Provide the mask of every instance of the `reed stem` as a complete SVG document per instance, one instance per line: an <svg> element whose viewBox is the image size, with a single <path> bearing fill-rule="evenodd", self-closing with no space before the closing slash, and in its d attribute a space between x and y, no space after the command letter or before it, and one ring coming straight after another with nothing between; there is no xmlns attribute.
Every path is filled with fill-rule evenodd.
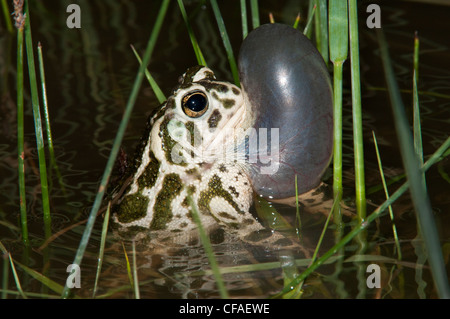
<svg viewBox="0 0 450 319"><path fill-rule="evenodd" d="M242 30L243 40L247 37L248 33L248 26L247 15L246 0L240 0L241 17L242 25Z"/></svg>
<svg viewBox="0 0 450 319"><path fill-rule="evenodd" d="M51 235L51 221L49 197L46 162L44 145L44 141L42 129L42 124L38 90L35 65L34 61L33 44L32 40L30 14L28 8L29 1L25 1L25 10L26 14L24 34L25 38L27 56L29 77L30 81L31 94L35 131L38 155L39 168L41 187L42 202L44 225L45 238L49 238Z"/></svg>
<svg viewBox="0 0 450 319"><path fill-rule="evenodd" d="M329 56L328 49L328 19L327 4L327 0L316 0L317 11L315 15L316 39L316 43L317 47L323 58L326 64L328 65Z"/></svg>
<svg viewBox="0 0 450 319"><path fill-rule="evenodd" d="M329 37L330 59L332 61L334 70L333 75L333 85L334 91L333 95L334 109L334 126L333 171L333 188L334 196L338 203L334 212L334 220L337 225L341 225L340 203L342 199L343 188L342 183L342 95L343 65L347 58L348 54L348 27L347 2L339 0L329 0Z"/></svg>
<svg viewBox="0 0 450 319"><path fill-rule="evenodd" d="M356 206L358 218L360 222L364 222L366 215L365 177L364 168L363 139L361 100L360 77L359 45L358 34L357 5L357 0L348 0L349 18L350 42L351 85L352 97L353 134L355 175L356 199Z"/></svg>
<svg viewBox="0 0 450 319"><path fill-rule="evenodd" d="M303 33L306 36L310 39L311 37L311 27L313 19L315 15L316 9L316 5L313 5L312 9L309 11L308 15L308 19L304 30Z"/></svg>
<svg viewBox="0 0 450 319"><path fill-rule="evenodd" d="M418 83L419 65L419 39L416 31L414 39L414 60L413 83L413 123L414 141L414 145L415 151L418 157L421 166L423 163L423 148L421 128L420 115L420 110L418 92L418 86L417 88Z"/></svg>
<svg viewBox="0 0 450 319"><path fill-rule="evenodd" d="M6 0L1 0L2 9L5 23L6 25L7 30L9 33L13 33L14 31L10 17L10 13L7 2Z"/></svg>
<svg viewBox="0 0 450 319"><path fill-rule="evenodd" d="M20 211L20 218L22 241L25 246L29 246L26 203L25 167L24 142L24 100L23 96L24 94L23 87L24 83L23 74L23 26L24 20L20 23L16 24L18 26L17 37L17 70L16 74L17 92L17 129L18 151L18 167L19 189L19 195L20 199L19 203ZM20 12L16 12L16 19L19 14L22 14L22 8L17 8Z"/></svg>
<svg viewBox="0 0 450 319"><path fill-rule="evenodd" d="M253 29L255 29L260 26L259 10L258 1L259 0L250 0L251 11L252 17L252 23Z"/></svg>
<svg viewBox="0 0 450 319"><path fill-rule="evenodd" d="M49 109L48 106L47 91L46 87L45 72L43 56L41 43L39 41L38 46L38 58L40 74L43 106L44 116L46 128L48 148L49 152L50 160L50 169L54 169L57 175L58 181L62 191L65 193L65 187L62 181L62 177L60 173L59 168L57 164L55 155L54 150L53 140L51 130Z"/></svg>
<svg viewBox="0 0 450 319"><path fill-rule="evenodd" d="M389 199L389 194L384 174L383 169L381 158L378 147L376 136L374 131L372 131L377 158L380 174L380 175L386 198L387 199ZM392 231L394 236L394 240L396 245L398 257L399 260L402 260L402 255L400 243L398 236L397 230L394 219L394 215L391 204L388 208L392 226Z"/></svg>

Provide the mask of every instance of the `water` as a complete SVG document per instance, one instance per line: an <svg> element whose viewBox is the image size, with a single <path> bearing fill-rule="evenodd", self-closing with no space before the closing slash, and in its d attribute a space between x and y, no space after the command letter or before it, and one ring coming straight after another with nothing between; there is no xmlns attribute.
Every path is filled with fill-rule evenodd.
<svg viewBox="0 0 450 319"><path fill-rule="evenodd" d="M93 200L139 64L128 45L133 44L142 55L160 4L145 1L79 1L82 12L82 29L69 29L65 26L67 1L40 1L32 10L33 40L42 42L46 74L48 97L55 151L66 192L62 190L53 172L51 180L52 229L54 233L86 218ZM382 27L389 42L391 57L408 114L412 116L411 106L413 35L417 29L420 37L420 67L419 82L424 152L425 156L434 152L450 134L450 77L449 24L445 22L450 13L450 6L388 1L382 4ZM410 198L405 195L393 205L403 256L403 268L398 268L388 259L378 262L382 269L382 289L368 289L365 285L367 265L373 261L337 263L320 267L306 282L304 297L325 298L383 297L388 298L421 297L415 264L418 259L411 244L416 235L416 220ZM365 2L360 2L360 39L366 178L369 213L384 200L384 193L378 189L380 179L372 138L372 129L376 133L387 180L403 173L399 151L374 30L365 27ZM1 108L0 159L1 192L0 205L0 240L16 260L23 261L25 256L20 240L16 148L15 73L15 37L9 36L1 23L0 36ZM141 297L146 298L219 298L213 275L200 273L210 268L202 246L194 240L189 246L177 251L150 251L145 244L136 245ZM67 277L66 267L72 262L84 228L83 224L63 233L44 250L37 250L44 240L39 179L36 174L38 165L29 95L26 90L25 98L27 202L32 248L27 264L63 286ZM149 69L167 97L181 74L196 61L185 26L176 3L172 2L162 32L157 42ZM219 79L233 81L211 9L195 1L185 2L188 13L194 15L193 26L208 63ZM234 297L267 297L279 291L283 285L283 274L278 266L264 270L240 271L223 275L230 295ZM446 158L427 172L427 185L447 263L450 234L449 163ZM110 232L97 295L130 298L134 296L129 284L122 243ZM214 250L219 264L224 267L265 264L279 260L278 253L234 242L218 230L212 237ZM354 191L349 74L347 65L344 81L344 181L346 202L351 208ZM144 81L123 144L124 150L131 154L145 124L144 119L158 104L149 85ZM365 253L393 259L397 258L389 217L385 215L366 234L369 244ZM99 217L82 264L81 288L75 292L82 297L91 297L96 270L101 224ZM276 21L291 24L299 11L306 17L306 6L293 1L260 1L261 23L268 23L268 13L273 12ZM241 39L239 6L219 3L234 48L237 53ZM314 249L325 221L324 215L302 213L303 235L307 247ZM22 273L24 291L41 293L41 284ZM422 279L427 282L424 292L425 297L436 297L429 272L425 268ZM295 219L295 209L285 205L277 205L278 210L288 219ZM357 253L358 245L354 242L346 246L345 256L349 257ZM333 245L333 233L328 231L321 253ZM130 260L132 255L131 243L124 244ZM398 181L390 186L391 194L402 183ZM16 290L11 273L8 288ZM347 217L346 232L352 224ZM50 290L49 295L58 295Z"/></svg>

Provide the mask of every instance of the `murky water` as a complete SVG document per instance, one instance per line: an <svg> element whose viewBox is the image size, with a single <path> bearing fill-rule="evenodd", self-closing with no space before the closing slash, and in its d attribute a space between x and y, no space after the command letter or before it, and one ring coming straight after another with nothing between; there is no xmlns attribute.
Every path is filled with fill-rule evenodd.
<svg viewBox="0 0 450 319"><path fill-rule="evenodd" d="M69 29L65 26L69 1L40 1L32 5L33 41L42 43L44 55L50 115L56 155L64 187L60 185L53 170L50 186L53 233L86 219L93 201L114 138L139 65L130 48L131 43L142 55L160 4L154 1L79 1L82 12L82 29ZM432 154L450 134L450 25L446 22L450 12L450 6L393 1L382 3L382 27L389 43L395 71L406 107L411 107L413 41L414 31L418 30L420 38L420 67L419 82L424 148L425 156ZM357 254L358 245L354 242L346 247L345 256L362 255L364 261L335 263L322 266L307 280L303 297L326 298L382 297L389 298L420 297L417 259L412 242L417 230L414 211L409 196L405 195L393 205L403 256L401 267L391 263L396 257L390 219L386 214L370 230L367 236L369 244L364 253ZM372 138L372 130L376 133L387 180L403 173L375 32L365 27L365 2L360 2L360 39L366 178L369 213L384 200ZM1 194L0 201L0 240L16 260L25 261L20 239L16 147L15 66L15 37L8 35L2 22L0 29L0 70L1 74L0 157ZM178 251L149 251L145 244L136 245L141 298L213 298L220 297L202 245L195 241ZM27 202L32 248L27 265L64 286L67 277L66 268L72 262L84 228L84 224L63 232L43 250L38 250L44 240L40 190L32 113L27 89L25 96ZM268 297L283 288L283 273L279 266L269 263L281 260L278 253L265 249L250 247L235 241L219 230L212 235L213 248L219 265L230 271L223 276L231 297ZM149 66L150 71L167 96L181 74L196 61L177 3L172 2ZM185 1L186 9L193 18L193 27L210 67L215 71L218 78L233 81L211 8L194 1ZM131 244L120 240L111 233L108 239L97 295L132 298L134 294L129 285L124 248L131 259ZM446 158L427 172L427 187L437 222L447 262L449 254L450 199L449 162ZM123 144L125 151L132 153L144 126L146 117L158 104L149 85L144 81ZM344 88L344 154L345 198L351 208L354 191L349 75L347 67ZM75 291L79 296L91 297L96 272L101 223L99 217L82 264L81 288ZM273 12L276 21L291 24L298 12L306 17L306 1L260 1L261 23L268 23L268 12ZM238 51L241 40L239 5L219 2L234 50ZM314 249L325 221L325 215L302 212L303 238L307 247ZM382 289L368 289L365 285L367 265L373 262L365 255L387 257L377 262L382 268ZM26 292L41 292L41 284L18 270L23 277L22 286ZM425 267L422 279L428 283L425 289L425 297L436 297L429 272ZM295 208L278 204L277 209L289 220L295 219ZM333 243L333 231L328 231L321 252L325 252ZM8 288L16 290L10 273ZM402 183L390 184L391 194ZM267 265L262 271L256 265ZM48 289L49 295L58 295Z"/></svg>

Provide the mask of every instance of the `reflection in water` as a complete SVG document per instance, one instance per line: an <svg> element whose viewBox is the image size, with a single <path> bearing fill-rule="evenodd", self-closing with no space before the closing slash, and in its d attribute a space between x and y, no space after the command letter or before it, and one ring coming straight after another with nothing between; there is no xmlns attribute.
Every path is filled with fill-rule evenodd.
<svg viewBox="0 0 450 319"><path fill-rule="evenodd" d="M47 1L31 2L33 40L42 42L45 62L49 107L56 155L66 193L62 191L53 171L50 179L51 207L54 233L84 219L92 204L105 163L138 67L137 61L128 45L133 44L142 55L160 4L153 1L79 1L82 11L82 27L79 31L65 28L66 7L72 1L66 0L56 3ZM400 8L391 3L382 7L383 24L400 87L404 90L405 105L411 105L413 34L418 29L421 42L419 85L425 156L431 154L450 135L450 65L448 35L448 24L440 24L441 33L432 28L449 15L449 7L410 4ZM376 133L387 179L397 177L403 172L378 52L378 46L371 31L361 26L360 39L366 171L367 185L373 192L369 194L369 207L374 207L385 199L383 192L375 190L380 182L376 159L371 139L373 129ZM199 298L220 297L202 245L194 241L179 249L149 252L147 243L137 243L137 263L141 294L144 298ZM0 28L0 101L0 174L1 178L0 211L0 240L18 261L24 252L19 239L16 145L15 64L15 39ZM229 233L218 230L212 236L214 253L219 265L235 271L223 275L231 297L267 297L279 291L283 284L283 270L271 263L279 263L279 252L262 247L252 247L236 240ZM149 68L167 97L180 74L196 62L189 38L177 5L172 3ZM310 276L304 287L307 291L302 297L380 297L377 292L362 289L357 279L358 267L341 259L341 263L319 268L320 275ZM404 258L404 272L392 272L392 290L386 292L388 298L417 297L414 264L417 260L410 242L416 235L415 216L409 199L405 196L394 205ZM231 80L228 63L211 9L194 1L184 2L208 64L220 78ZM27 90L25 96L27 202L32 246L39 247L43 241L42 217L32 114ZM82 225L65 232L49 244L47 253L50 259L44 261L41 251L31 251L29 266L61 284L65 282L67 265L71 263L84 229ZM97 296L132 297L121 239L109 234ZM444 239L449 237L448 161L443 161L427 175L428 190ZM351 104L347 74L344 80L344 173L345 197L350 208L354 185ZM144 81L123 145L124 149L131 154L145 124L145 118L158 104L148 84ZM91 297L95 277L101 225L100 220L89 243L82 267L82 290L75 292L84 297ZM365 252L396 258L389 219L381 219L379 225L372 228L368 235L370 244ZM302 236L308 248L314 250L326 217L302 212ZM292 2L260 1L262 22L268 22L267 13L272 11L277 21L291 23ZM239 17L234 16L236 8L220 5L236 53L242 38ZM295 208L281 204L276 207L289 219L295 219ZM33 281L23 281L25 291L41 292L40 285ZM333 245L334 234L328 231L321 252ZM391 273L392 265L387 259L380 263L385 273ZM347 258L358 248L348 245L345 252ZM428 297L434 297L429 284L425 291ZM125 245L128 256L133 254L128 241ZM424 270L424 279L430 283L428 272ZM403 279L407 284L407 290L400 284ZM366 259L360 265L365 266L370 260ZM10 280L10 288L15 289L14 283ZM258 265L268 265L261 271ZM386 286L389 278L382 278ZM292 256L300 261L303 256Z"/></svg>

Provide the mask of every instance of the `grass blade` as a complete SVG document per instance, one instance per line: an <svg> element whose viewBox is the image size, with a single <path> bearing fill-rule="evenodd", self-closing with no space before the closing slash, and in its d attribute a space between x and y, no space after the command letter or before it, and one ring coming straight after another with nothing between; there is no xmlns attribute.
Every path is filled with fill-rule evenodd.
<svg viewBox="0 0 450 319"><path fill-rule="evenodd" d="M80 242L73 264L80 265L96 219L97 214L100 208L113 167L120 148L121 143L133 108L144 76L144 72L150 60L151 55L155 46L156 41L170 1L168 0L164 0L161 6L155 23L145 51L142 64L139 69L133 85L132 91L128 100L126 108L115 139L111 151L93 206L91 209L84 233ZM71 289L65 286L62 296L64 298L68 298Z"/></svg>
<svg viewBox="0 0 450 319"><path fill-rule="evenodd" d="M248 28L247 15L246 0L240 0L241 17L242 27L243 40L245 39L248 34Z"/></svg>
<svg viewBox="0 0 450 319"><path fill-rule="evenodd" d="M234 55L225 25L219 8L216 0L211 0L211 5L217 22L218 26L223 42L227 55L235 84L240 87L239 74L236 62Z"/></svg>
<svg viewBox="0 0 450 319"><path fill-rule="evenodd" d="M343 189L342 184L342 97L343 65L348 55L348 27L347 2L340 0L329 0L329 37L330 59L332 61L334 70L333 75L333 79L334 125L333 170L333 184L334 198L337 198L337 203L334 215L334 220L337 225L341 225L340 203L342 198Z"/></svg>
<svg viewBox="0 0 450 319"><path fill-rule="evenodd" d="M300 207L298 193L298 178L296 173L295 175L295 194L296 214L296 230L299 240L302 240L302 225L300 213Z"/></svg>
<svg viewBox="0 0 450 319"><path fill-rule="evenodd" d="M14 31L10 17L10 13L7 2L6 0L1 0L2 9L6 26L9 33L13 33Z"/></svg>
<svg viewBox="0 0 450 319"><path fill-rule="evenodd" d="M130 284L133 290L134 288L134 282L130 264L127 252L123 242L122 241L122 245L124 253L124 254L126 261L126 265L128 277Z"/></svg>
<svg viewBox="0 0 450 319"><path fill-rule="evenodd" d="M250 0L251 11L252 17L252 23L253 29L255 29L260 26L259 10L258 1L259 0Z"/></svg>
<svg viewBox="0 0 450 319"><path fill-rule="evenodd" d="M228 299L229 297L228 293L225 286L219 267L215 258L213 250L210 242L206 232L202 225L198 210L193 200L191 195L188 195L188 201L191 208L192 216L197 226L199 235L209 261L213 274L215 278L218 289L222 299Z"/></svg>
<svg viewBox="0 0 450 319"><path fill-rule="evenodd" d="M98 259L97 270L94 284L93 293L92 297L95 298L99 276L100 276L103 261L105 242L106 244L106 237L108 229L109 220L110 212L110 203L109 201L108 205L104 218L101 236L100 246Z"/></svg>
<svg viewBox="0 0 450 319"><path fill-rule="evenodd" d="M207 66L206 61L198 44L198 42L194 34L189 22L185 9L184 5L182 0L178 0L178 4L184 20L189 34L194 51L197 58L198 65Z"/></svg>
<svg viewBox="0 0 450 319"><path fill-rule="evenodd" d="M17 92L17 129L18 151L18 168L19 190L19 197L20 217L22 240L23 244L27 247L29 246L28 229L27 218L26 201L25 178L25 169L24 140L24 94L23 87L24 83L23 76L23 43L24 17L22 11L22 5L17 4L15 7L15 17L17 30L17 70L16 74Z"/></svg>
<svg viewBox="0 0 450 319"><path fill-rule="evenodd" d="M45 237L48 238L51 236L51 222L50 209L46 162L45 155L43 134L42 131L42 123L40 111L38 88L37 83L33 49L31 29L30 14L28 8L28 1L25 1L25 10L26 14L24 34L25 38L27 57L29 78L30 82L32 104L35 130L38 155L41 189L44 225Z"/></svg>
<svg viewBox="0 0 450 319"><path fill-rule="evenodd" d="M298 13L294 22L293 28L297 29L301 18L300 13Z"/></svg>
<svg viewBox="0 0 450 319"><path fill-rule="evenodd" d="M160 104L167 100L164 94L146 67L145 71L145 75L157 99ZM142 61L139 55L135 49L133 45L131 45L131 47L140 65L142 64Z"/></svg>
<svg viewBox="0 0 450 319"><path fill-rule="evenodd" d="M15 280L16 286L21 296L25 299L27 299L27 297L24 292L21 286L19 278L15 268L13 260L9 252L8 255L8 256L13 274Z"/></svg>
<svg viewBox="0 0 450 319"><path fill-rule="evenodd" d="M38 44L38 57L40 74L42 95L43 106L44 116L46 126L47 140L50 159L50 170L51 168L55 169L59 183L61 189L64 194L66 193L65 187L62 181L62 177L60 173L59 168L57 164L54 152L54 148L52 135L51 131L50 118L48 106L47 91L46 87L45 74L44 63L42 53L42 47L40 41Z"/></svg>
<svg viewBox="0 0 450 319"><path fill-rule="evenodd" d="M417 83L418 85L419 53L419 39L416 31L414 41L414 61L413 84L413 123L414 141L414 145L415 151L418 157L420 165L423 165L423 153L422 138L420 118L420 110L418 92Z"/></svg>
<svg viewBox="0 0 450 319"><path fill-rule="evenodd" d="M450 289L437 229L424 182L423 173L420 168L420 164L414 149L414 146L401 95L395 78L390 59L386 40L382 31L377 28L377 35L379 41L384 70L395 121L398 140L403 163L410 186L411 197L416 211L419 227L428 255L434 281L438 294L441 298L450 298Z"/></svg>
<svg viewBox="0 0 450 319"><path fill-rule="evenodd" d="M414 150L418 158L419 165L423 165L423 154L422 139L420 119L420 112L418 94L417 86L418 78L418 73L419 41L418 36L416 31L414 38L414 55L413 62L414 60L413 78L413 134ZM428 256L420 231L418 231L416 236L411 243L414 248L414 251L417 257L415 272L415 280L417 284L417 293L420 299L426 299L426 294L425 290L427 283L423 277L423 269ZM426 190L426 184L425 175L422 173L423 184Z"/></svg>
<svg viewBox="0 0 450 319"><path fill-rule="evenodd" d="M353 130L354 144L355 185L356 189L356 205L358 217L360 222L364 221L366 214L365 178L364 167L363 138L361 100L360 73L358 29L357 10L357 0L349 0L348 4L349 14L350 46L351 81L352 101Z"/></svg>
<svg viewBox="0 0 450 319"><path fill-rule="evenodd" d="M386 199L389 199L389 193L387 187L382 164L375 133L376 132L372 131L374 142L377 159L379 168L380 175L385 193L386 197ZM397 250L398 258L400 260L402 260L402 256L400 244L397 232L396 226L394 220L394 216L393 212L392 207L390 204L388 208L390 216L392 225L392 229L396 246Z"/></svg>
<svg viewBox="0 0 450 319"><path fill-rule="evenodd" d="M328 65L329 56L328 51L328 21L327 4L327 0L316 0L317 11L315 15L316 39L316 43L317 47L323 58L326 64Z"/></svg>
<svg viewBox="0 0 450 319"><path fill-rule="evenodd" d="M311 27L313 19L315 15L316 9L315 0L310 0L309 5L308 18L303 34L309 38L307 39L311 39L311 35L312 31Z"/></svg>
<svg viewBox="0 0 450 319"><path fill-rule="evenodd" d="M59 294L63 292L64 288L63 286L47 277L32 269L16 261L14 262L21 267L24 271L50 289L55 292ZM76 295L75 298L79 298Z"/></svg>
<svg viewBox="0 0 450 319"><path fill-rule="evenodd" d="M133 277L134 281L133 284L134 288L135 296L136 299L140 299L140 293L139 286L137 269L136 254L135 242L133 239L132 243L133 263Z"/></svg>

